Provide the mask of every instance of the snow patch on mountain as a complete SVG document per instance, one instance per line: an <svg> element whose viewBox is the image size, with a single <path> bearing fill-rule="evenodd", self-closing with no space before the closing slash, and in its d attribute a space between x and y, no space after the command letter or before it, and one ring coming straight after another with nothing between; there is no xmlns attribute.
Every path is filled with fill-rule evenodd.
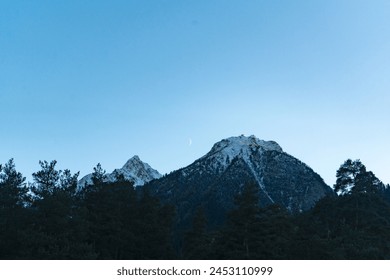
<svg viewBox="0 0 390 280"><path fill-rule="evenodd" d="M134 183L134 186L141 186L151 181L152 180L161 178L162 176L158 171L154 169L148 164L140 160L140 158L136 155L128 160L122 168L116 169L111 173L106 174L104 182L113 182L117 181L118 177L122 176L126 181L130 181ZM78 188L83 187L87 185L93 185L92 178L92 174L88 174L81 179L78 183Z"/></svg>
<svg viewBox="0 0 390 280"><path fill-rule="evenodd" d="M212 160L213 169L224 171L229 166L233 159L240 157L247 163L249 167L253 167L251 163L250 156L255 152L263 153L265 151L274 151L283 152L282 148L274 141L267 141L261 140L252 135L248 137L241 135L242 136L226 138L216 143L208 153L199 160L206 159Z"/></svg>

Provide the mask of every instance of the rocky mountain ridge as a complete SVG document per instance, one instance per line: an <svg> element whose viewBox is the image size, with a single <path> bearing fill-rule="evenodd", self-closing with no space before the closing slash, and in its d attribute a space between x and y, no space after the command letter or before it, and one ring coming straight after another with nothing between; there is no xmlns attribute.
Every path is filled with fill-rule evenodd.
<svg viewBox="0 0 390 280"><path fill-rule="evenodd" d="M259 189L261 207L276 203L284 207L291 212L301 212L312 208L318 200L327 195L334 195L333 190L325 183L321 177L308 166L299 160L288 154L275 142L261 140L252 135L248 137L242 135L237 137L231 137L217 142L208 153L190 165L145 185L153 193L163 201L174 204L183 223L187 223L190 219L196 208L204 208L209 219L217 221L222 220L227 211L233 207L235 197L243 188L246 183L255 183Z"/></svg>
<svg viewBox="0 0 390 280"><path fill-rule="evenodd" d="M148 164L140 160L140 158L136 155L130 159L126 162L122 168L116 169L111 173L106 174L104 182L115 182L119 176L123 176L124 180L133 182L135 187L141 186L151 181L152 180L161 178L162 176L158 171L154 169ZM92 174L88 174L78 181L78 188L83 187L86 185L92 185Z"/></svg>

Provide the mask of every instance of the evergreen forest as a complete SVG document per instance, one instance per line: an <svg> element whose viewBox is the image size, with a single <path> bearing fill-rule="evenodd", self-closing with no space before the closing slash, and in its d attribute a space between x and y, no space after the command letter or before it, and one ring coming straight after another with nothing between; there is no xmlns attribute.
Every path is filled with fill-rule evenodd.
<svg viewBox="0 0 390 280"><path fill-rule="evenodd" d="M106 260L127 259L265 259L390 259L390 187L385 185L358 160L346 160L336 172L337 181L334 187L334 194L321 199L309 212L293 213L276 204L260 208L258 188L253 182L246 182L245 187L235 198L235 207L227 213L224 223L217 228L211 227L201 206L193 214L191 225L186 228L177 227L179 218L173 205L164 204L144 188L135 188L120 175L114 183L104 183L105 172L99 163L94 169L92 177L93 185L78 189L78 173L73 174L68 170L57 170L56 161L40 161L40 170L32 174L33 182L27 183L25 177L16 169L13 159L0 166L0 259L33 259L46 260L77 259L102 259Z"/></svg>

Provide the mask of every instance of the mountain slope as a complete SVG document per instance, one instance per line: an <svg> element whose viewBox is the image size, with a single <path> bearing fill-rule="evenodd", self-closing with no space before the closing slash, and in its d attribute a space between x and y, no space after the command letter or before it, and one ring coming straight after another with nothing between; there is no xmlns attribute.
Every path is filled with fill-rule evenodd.
<svg viewBox="0 0 390 280"><path fill-rule="evenodd" d="M174 204L177 208L180 223L187 224L191 218L196 208L200 206L204 208L209 219L218 223L223 220L227 210L232 208L235 195L239 193L247 182L255 182L259 188L260 198L260 204L264 206L275 203L282 205L291 212L300 212L311 208L320 199L326 195L333 194L333 190L324 183L323 179L304 163L284 152L276 142L259 140L254 136L247 137L241 136L225 139L215 144L207 154L188 166L161 178L146 185L150 190L164 201Z"/></svg>
<svg viewBox="0 0 390 280"><path fill-rule="evenodd" d="M149 182L155 179L161 178L162 175L156 170L150 167L150 165L141 161L137 155L127 161L123 167L119 169L115 169L112 173L106 174L105 182L113 182L117 180L118 176L122 176L126 181L130 181L134 183L134 186L141 186L148 182ZM86 185L92 185L92 174L88 174L78 181L78 188L83 187Z"/></svg>

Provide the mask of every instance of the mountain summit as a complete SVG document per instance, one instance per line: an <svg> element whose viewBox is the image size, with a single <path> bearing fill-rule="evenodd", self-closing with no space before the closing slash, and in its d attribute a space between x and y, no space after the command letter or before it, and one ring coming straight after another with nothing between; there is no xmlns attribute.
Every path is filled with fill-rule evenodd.
<svg viewBox="0 0 390 280"><path fill-rule="evenodd" d="M309 209L320 199L326 195L333 194L332 189L324 183L323 179L308 166L299 160L284 152L276 142L261 140L252 135L248 137L243 135L236 137L231 137L217 142L208 153L187 167L178 170L160 179L145 185L147 187L164 201L172 203L176 206L180 219L185 223L190 219L196 208L200 207L204 208L209 219L214 221L223 219L225 212L233 207L234 197L241 192L245 184L251 182L258 186L261 206L265 206L276 203L284 207L291 212L299 212Z"/></svg>
<svg viewBox="0 0 390 280"><path fill-rule="evenodd" d="M140 160L140 159L136 154L124 164L123 168L115 169L112 173L106 174L105 182L115 182L119 176L123 176L126 181L130 181L134 183L134 186L141 186L150 181L156 179L160 178L162 175L156 170L150 167L150 165ZM92 185L92 174L88 174L81 179L78 183L78 187L83 187L86 185Z"/></svg>
<svg viewBox="0 0 390 280"><path fill-rule="evenodd" d="M257 138L253 135L248 137L242 135L238 137L231 137L217 142L207 154L198 160L206 160L210 162L213 162L212 167L217 170L221 171L228 167L233 160L237 158L241 158L243 160L247 163L249 167L252 167L251 159L251 155L256 152L263 153L267 151L274 151L282 153L283 151L281 147L277 143L273 141L267 141L261 140Z"/></svg>

